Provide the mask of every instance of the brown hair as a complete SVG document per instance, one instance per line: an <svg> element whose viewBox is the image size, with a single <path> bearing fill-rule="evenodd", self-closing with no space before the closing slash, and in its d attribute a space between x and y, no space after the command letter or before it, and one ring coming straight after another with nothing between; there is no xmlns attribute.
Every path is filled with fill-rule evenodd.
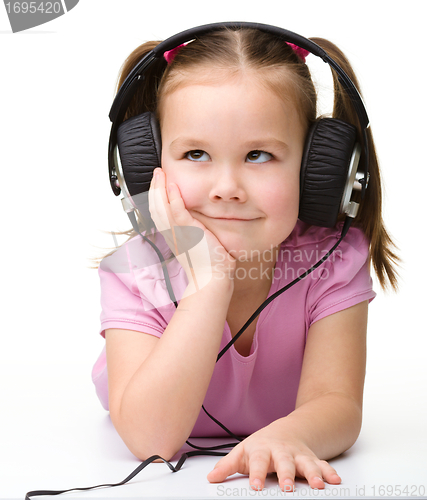
<svg viewBox="0 0 427 500"><path fill-rule="evenodd" d="M382 188L380 170L371 128L370 126L367 131L367 136L369 151L369 170L370 174L369 187L366 191L357 216L355 222L363 231L370 242L370 259L383 290L389 285L397 291L397 276L396 265L400 260L395 251L396 247L385 227L382 217ZM336 73L332 72L334 83L334 102L333 117L338 118L353 124L358 128L359 142L361 139L360 126L356 117L353 105L339 83ZM347 74L360 92L360 85L348 60L339 48L329 41L321 38L310 39L324 49L341 67Z"/></svg>
<svg viewBox="0 0 427 500"><path fill-rule="evenodd" d="M145 83L134 95L126 112L125 119L147 111L156 112L160 122L163 117L162 106L164 97L180 86L197 79L218 80L245 72L259 76L259 81L283 98L293 100L298 108L302 122L306 129L316 120L317 97L308 67L289 46L273 35L251 29L225 29L208 34L188 44L177 52L172 63L168 65L165 60L159 60L145 75ZM393 289L397 289L397 279L396 264L400 261L394 250L395 246L384 225L381 213L382 194L379 167L371 131L369 127L368 134L370 182L354 224L361 228L370 242L370 259L381 286L385 290L390 284ZM334 82L334 107L332 116L343 120L356 126L361 141L361 129L353 106L336 75L332 70ZM350 63L337 46L327 40L320 38L310 39L324 49L341 67L351 79L360 92L360 87ZM139 60L160 42L146 42L132 52L122 66L118 85L118 89Z"/></svg>

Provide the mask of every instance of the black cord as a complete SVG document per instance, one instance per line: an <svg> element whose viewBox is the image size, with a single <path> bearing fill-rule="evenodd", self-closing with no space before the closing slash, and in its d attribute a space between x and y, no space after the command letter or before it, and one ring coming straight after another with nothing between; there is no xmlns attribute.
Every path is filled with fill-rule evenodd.
<svg viewBox="0 0 427 500"><path fill-rule="evenodd" d="M165 281L169 296L177 309L178 306L171 284L169 275L167 270L166 263L162 254L155 244L143 235L141 233L139 229L138 223L134 211L126 213L128 216L135 231L155 250L160 261L162 266L162 270L165 278Z"/></svg>
<svg viewBox="0 0 427 500"><path fill-rule="evenodd" d="M238 441L235 443L231 443L215 446L217 447L203 447L197 446L193 444L187 440L186 444L196 449L203 450L219 449L226 448L231 448L236 446L239 442L243 441L244 437L240 437L236 435L231 431L227 427L214 417L205 409L204 405L202 405L202 408L207 415L212 420L220 427L224 430L232 437Z"/></svg>
<svg viewBox="0 0 427 500"><path fill-rule="evenodd" d="M188 457L201 455L220 456L224 456L228 453L217 452L213 451L209 452L205 451L204 452L198 451L189 451L189 452L182 454L176 465L174 466L169 462L158 455L153 455L143 462L127 477L122 482L111 484L104 484L88 487L65 489L67 490L39 490L31 491L26 493L25 500L31 500L31 497L49 495L53 496L72 491L84 491L104 487L114 487L123 485L129 481L145 468L148 465L154 461L160 459L167 465L172 472L178 472Z"/></svg>

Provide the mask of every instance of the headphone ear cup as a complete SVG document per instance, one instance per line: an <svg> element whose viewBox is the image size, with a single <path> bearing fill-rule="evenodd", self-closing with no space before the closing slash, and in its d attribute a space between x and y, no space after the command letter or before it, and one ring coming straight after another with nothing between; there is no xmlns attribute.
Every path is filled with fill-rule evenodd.
<svg viewBox="0 0 427 500"><path fill-rule="evenodd" d="M154 113L150 112L145 113L135 116L125 121L118 127L117 136L117 142L124 180L129 194L132 196L148 191L153 175L154 169L161 166L161 137L159 124Z"/></svg>
<svg viewBox="0 0 427 500"><path fill-rule="evenodd" d="M350 163L356 141L356 128L352 125L334 118L324 118L315 122L309 131L306 142L302 161L300 179L300 196L299 219L309 224L326 227L333 227L336 223L347 180Z"/></svg>

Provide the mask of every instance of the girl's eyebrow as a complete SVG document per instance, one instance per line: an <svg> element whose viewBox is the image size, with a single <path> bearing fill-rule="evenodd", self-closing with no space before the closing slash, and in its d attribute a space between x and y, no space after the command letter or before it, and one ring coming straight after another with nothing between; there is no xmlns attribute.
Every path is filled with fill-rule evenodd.
<svg viewBox="0 0 427 500"><path fill-rule="evenodd" d="M249 150L270 149L270 148L277 149L284 149L290 147L286 143L275 138L265 138L263 139L259 139L248 141L243 144L244 147ZM204 149L209 146L209 142L205 141L205 140L187 137L179 137L170 143L170 147L173 149L185 148L186 149Z"/></svg>
<svg viewBox="0 0 427 500"><path fill-rule="evenodd" d="M183 148L188 149L203 149L208 147L209 143L203 140L187 137L179 137L170 143L170 147L173 149L179 149Z"/></svg>
<svg viewBox="0 0 427 500"><path fill-rule="evenodd" d="M243 144L246 148L255 150L264 149L271 149L269 148L278 149L284 149L290 147L286 143L282 141L275 138L266 138L264 139L258 139L249 141Z"/></svg>

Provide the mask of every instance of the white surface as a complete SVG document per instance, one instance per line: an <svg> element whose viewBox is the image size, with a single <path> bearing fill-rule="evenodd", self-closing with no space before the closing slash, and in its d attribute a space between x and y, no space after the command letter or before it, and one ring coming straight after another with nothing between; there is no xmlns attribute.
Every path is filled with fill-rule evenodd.
<svg viewBox="0 0 427 500"><path fill-rule="evenodd" d="M101 411L90 391L85 388L85 376L72 377L58 370L60 379L66 382L65 391L57 393L49 370L40 367L27 382L14 406L14 411L2 419L7 431L2 436L2 463L1 498L23 498L26 491L38 489L62 489L120 482L136 468L139 462L131 455L116 433L106 412ZM372 497L375 491L378 497L390 497L379 493L388 488L409 487L409 491L422 493L427 486L426 459L427 440L425 430L427 404L419 391L425 389L427 383L425 371L418 368L405 370L406 389L397 383L395 366L384 367L383 375L391 385L382 383L378 377L368 377L365 410L365 422L360 438L353 448L332 462L344 481L338 486L329 486L323 491L311 490L305 481L298 480L295 492L286 494L290 498L322 497L349 498ZM114 488L67 493L66 498L230 498L283 497L273 476L268 478L264 491L255 493L250 490L247 477L237 475L220 485L210 485L205 478L218 459L214 457L192 457L187 460L180 472L173 474L165 464L151 464L126 485Z"/></svg>
<svg viewBox="0 0 427 500"><path fill-rule="evenodd" d="M306 36L322 36L336 42L351 59L361 83L385 179L385 220L405 260L400 295L379 294L370 307L369 344L364 423L360 438L351 450L333 462L343 480L342 491L328 487L322 495L332 497L360 497L364 487L366 496L388 497L382 486L418 488L427 485L426 328L423 318L426 294L424 198L427 181L425 151L426 81L423 1L386 4L363 0L350 8L340 0L293 2L277 0L260 3L218 1L205 8L201 1L149 3L138 0L82 0L69 14L27 32L12 34L4 9L0 6L0 67L2 195L0 199L2 218L1 274L0 429L0 498L23 498L26 491L37 489L59 489L122 481L139 463L126 449L97 401L90 379L90 370L103 345L99 335L99 286L96 272L87 268L88 260L114 244L110 232L129 228L119 200L110 191L107 175L108 115L118 71L125 57L146 39L162 39L187 28L206 23L227 20L257 21L278 25ZM243 476L220 485L210 485L205 478L217 459L191 458L180 472L173 475L164 464L152 464L124 487L66 494L63 498L200 498L243 497L249 481ZM304 481L299 482L295 496L315 497ZM280 498L273 479L267 480L268 492L257 496Z"/></svg>

